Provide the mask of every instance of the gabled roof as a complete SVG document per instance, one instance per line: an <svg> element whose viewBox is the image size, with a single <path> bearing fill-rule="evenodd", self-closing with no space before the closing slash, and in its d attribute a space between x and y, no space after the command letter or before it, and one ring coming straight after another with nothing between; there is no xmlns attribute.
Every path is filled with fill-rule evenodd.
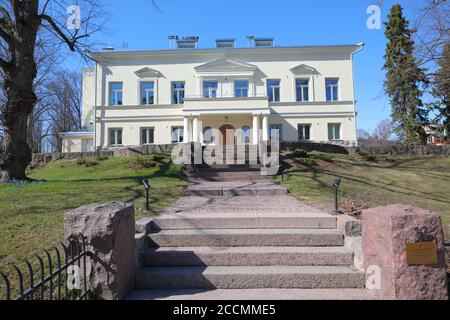
<svg viewBox="0 0 450 320"><path fill-rule="evenodd" d="M297 75L316 75L320 73L313 67L309 66L305 64L301 64L297 66L290 69L291 72Z"/></svg>
<svg viewBox="0 0 450 320"><path fill-rule="evenodd" d="M145 67L136 71L135 72L136 75L141 78L158 78L162 76L162 75L159 71L152 69L148 67Z"/></svg>
<svg viewBox="0 0 450 320"><path fill-rule="evenodd" d="M257 68L255 65L250 64L235 60L227 58L223 58L221 59L215 60L198 66L194 68L197 73L239 73L243 72L246 73L254 73Z"/></svg>

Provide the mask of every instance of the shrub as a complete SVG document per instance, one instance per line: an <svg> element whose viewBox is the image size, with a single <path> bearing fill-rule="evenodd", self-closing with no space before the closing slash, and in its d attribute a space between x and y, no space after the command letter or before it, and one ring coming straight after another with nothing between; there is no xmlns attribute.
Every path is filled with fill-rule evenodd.
<svg viewBox="0 0 450 320"><path fill-rule="evenodd" d="M324 153L320 153L319 155L318 153L318 158L323 161L328 162L333 162L333 158L332 155Z"/></svg>
<svg viewBox="0 0 450 320"><path fill-rule="evenodd" d="M371 155L369 156L367 156L366 160L371 162L375 162L376 161L376 157Z"/></svg>
<svg viewBox="0 0 450 320"><path fill-rule="evenodd" d="M92 167L97 165L100 163L96 160L92 159L86 159L84 165L87 167Z"/></svg>
<svg viewBox="0 0 450 320"><path fill-rule="evenodd" d="M396 159L392 157L386 156L384 159L384 161L389 162L396 162Z"/></svg>
<svg viewBox="0 0 450 320"><path fill-rule="evenodd" d="M300 158L299 157L298 162L301 164L305 166L310 167L316 165L316 161L314 159L310 158Z"/></svg>
<svg viewBox="0 0 450 320"><path fill-rule="evenodd" d="M150 161L161 162L166 159L166 156L163 154L154 154L152 155L151 155L150 159L152 160Z"/></svg>
<svg viewBox="0 0 450 320"><path fill-rule="evenodd" d="M298 148L293 151L294 158L295 157L300 158L304 158L308 157L308 153L305 150Z"/></svg>
<svg viewBox="0 0 450 320"><path fill-rule="evenodd" d="M99 161L104 161L109 159L108 156L98 154L96 158L98 162Z"/></svg>

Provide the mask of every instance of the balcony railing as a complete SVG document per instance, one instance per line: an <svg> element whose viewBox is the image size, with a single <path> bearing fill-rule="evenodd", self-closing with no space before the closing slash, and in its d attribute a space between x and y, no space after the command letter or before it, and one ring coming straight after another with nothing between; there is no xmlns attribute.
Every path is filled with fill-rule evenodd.
<svg viewBox="0 0 450 320"><path fill-rule="evenodd" d="M210 100L261 100L268 99L267 95L263 94L259 94L246 96L236 96L233 94L223 94L213 97L206 97L202 95L190 95L186 96L184 100L187 101Z"/></svg>

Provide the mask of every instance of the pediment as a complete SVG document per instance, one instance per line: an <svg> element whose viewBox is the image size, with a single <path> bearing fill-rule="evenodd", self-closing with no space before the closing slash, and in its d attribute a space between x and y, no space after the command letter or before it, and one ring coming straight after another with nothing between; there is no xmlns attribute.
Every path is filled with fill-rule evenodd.
<svg viewBox="0 0 450 320"><path fill-rule="evenodd" d="M240 71L249 72L253 72L258 68L254 65L235 60L227 58L223 58L221 59L215 60L198 66L194 68L197 72L233 72Z"/></svg>
<svg viewBox="0 0 450 320"><path fill-rule="evenodd" d="M141 78L158 78L162 76L162 74L158 71L148 67L145 67L136 71L135 72L136 75Z"/></svg>
<svg viewBox="0 0 450 320"><path fill-rule="evenodd" d="M309 66L305 64L301 64L297 66L290 69L291 72L297 75L317 75L320 73L313 67Z"/></svg>

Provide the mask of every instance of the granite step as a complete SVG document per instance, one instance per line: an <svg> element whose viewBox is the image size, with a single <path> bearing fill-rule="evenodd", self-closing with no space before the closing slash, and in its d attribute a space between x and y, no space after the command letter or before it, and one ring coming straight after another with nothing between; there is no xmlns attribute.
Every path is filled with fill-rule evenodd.
<svg viewBox="0 0 450 320"><path fill-rule="evenodd" d="M329 229L256 229L193 229L171 230L163 230L149 234L148 239L149 245L155 247L189 247L214 246L218 247L239 246L342 246L344 243L344 237L341 231Z"/></svg>
<svg viewBox="0 0 450 320"><path fill-rule="evenodd" d="M203 178L198 179L196 178L189 178L194 184L188 186L183 189L182 194L184 196L259 196L282 195L286 195L288 192L286 187L274 184L270 181L272 177L265 177L265 179L257 180L251 180L239 179L228 181L222 181L223 183L218 182L213 179L205 182ZM235 185L228 184L232 182L236 182ZM196 182L204 182L202 183L195 183Z"/></svg>
<svg viewBox="0 0 450 320"><path fill-rule="evenodd" d="M201 171L188 177L188 180L193 181L251 181L272 180L273 176L262 175L260 171L237 171L239 172L233 171Z"/></svg>
<svg viewBox="0 0 450 320"><path fill-rule="evenodd" d="M188 267L144 267L136 274L135 289L246 289L269 288L364 288L364 273L347 266L226 266Z"/></svg>
<svg viewBox="0 0 450 320"><path fill-rule="evenodd" d="M152 230L158 230L183 229L232 229L255 228L264 229L281 228L324 229L332 229L336 228L336 217L323 212L293 213L261 213L252 212L248 213L222 213L218 214L204 213L192 213L188 214L182 213L178 214L174 213L168 213L152 219Z"/></svg>
<svg viewBox="0 0 450 320"><path fill-rule="evenodd" d="M144 252L143 259L144 266L247 266L260 266L279 265L302 266L349 266L353 264L353 253L349 250L343 247L264 247L173 247L149 248Z"/></svg>

